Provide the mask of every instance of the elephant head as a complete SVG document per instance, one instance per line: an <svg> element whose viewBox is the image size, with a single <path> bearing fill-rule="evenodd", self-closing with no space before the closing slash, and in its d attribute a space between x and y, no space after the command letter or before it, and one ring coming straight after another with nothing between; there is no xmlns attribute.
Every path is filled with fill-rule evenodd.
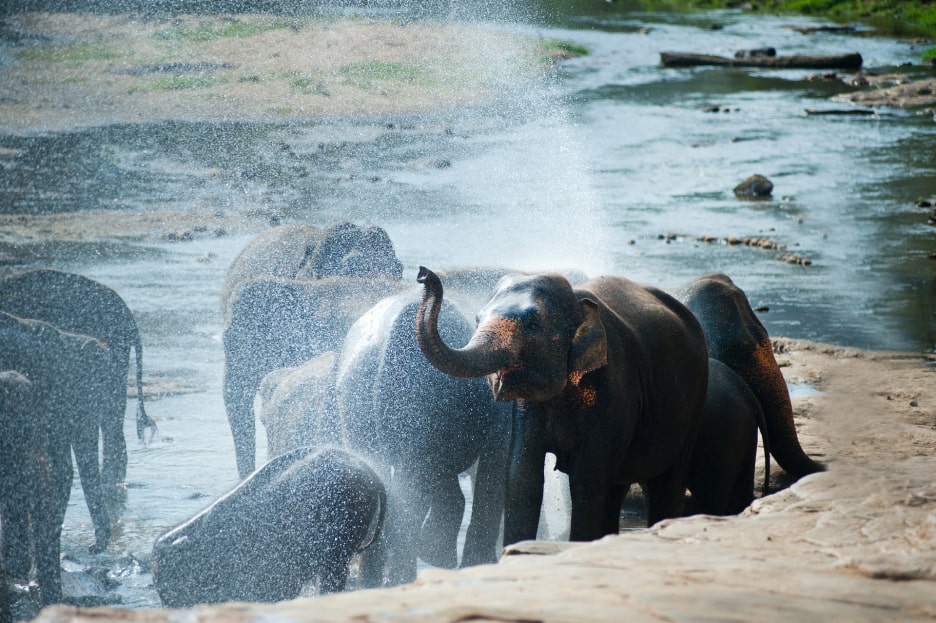
<svg viewBox="0 0 936 623"><path fill-rule="evenodd" d="M324 231L318 244L308 248L302 270L297 274L297 278L323 278L329 276L372 277L384 277L392 279L400 279L402 275L402 265L397 258L392 243L387 234L382 228L374 226L362 227L349 222L341 222L330 226Z"/></svg>
<svg viewBox="0 0 936 623"><path fill-rule="evenodd" d="M607 344L596 301L586 298L579 300L567 279L557 274L527 275L510 274L499 281L490 300L478 313L478 326L468 344L461 349L449 348L438 335L437 320L443 294L442 284L437 275L421 266L417 278L425 287L416 325L418 342L423 353L434 366L450 375L460 377L487 377L496 400L507 401L517 399L544 401L557 396L571 383L576 384L587 373L607 364Z"/></svg>

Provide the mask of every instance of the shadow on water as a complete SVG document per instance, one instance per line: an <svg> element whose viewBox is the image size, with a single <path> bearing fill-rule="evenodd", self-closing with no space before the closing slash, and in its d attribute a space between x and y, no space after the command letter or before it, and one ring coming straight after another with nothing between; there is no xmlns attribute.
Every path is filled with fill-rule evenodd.
<svg viewBox="0 0 936 623"><path fill-rule="evenodd" d="M341 10L404 16L507 15L515 27L545 38L565 39L589 47L589 56L564 63L543 88L495 105L420 115L290 122L259 122L108 124L68 131L0 135L0 205L3 213L37 217L66 214L200 214L252 220L253 228L211 235L1 243L2 272L43 265L81 272L116 288L137 317L143 335L146 381L156 388L148 409L159 422L160 437L147 447L131 442L127 502L107 555L89 556L89 520L79 485L74 486L64 530L64 551L74 573L102 574L117 586L106 591L130 607L158 607L148 564L153 541L161 532L194 514L236 483L232 443L221 399L222 366L220 290L226 268L254 231L270 223L299 221L322 225L341 218L378 224L386 228L405 267L404 279L412 279L417 266L504 265L526 268L579 268L589 273L614 272L672 289L705 271L725 271L746 290L772 334L857 346L931 351L936 345L936 233L915 201L936 194L935 130L931 117L898 112L879 117L808 117L804 108L830 105L828 97L846 90L841 82L806 81L802 72L661 69L660 50L731 51L771 43L785 50L829 53L858 47L874 66L893 70L912 54L902 42L849 37L807 38L782 28L790 20L731 12L704 14L637 13L629 3L598 3L570 11L568 2L542 2L531 8L425 2L344 3ZM16 10L111 10L206 11L321 9L332 3L116 1L102 4L48 0L23 0ZM764 202L739 202L730 189L752 172L767 175L775 184L775 196ZM725 243L728 237L765 237L812 261L810 266L787 264L778 252ZM628 507L624 524L639 525L639 510ZM127 417L127 439L135 440L132 415ZM726 26L718 32L707 27L715 20Z"/></svg>

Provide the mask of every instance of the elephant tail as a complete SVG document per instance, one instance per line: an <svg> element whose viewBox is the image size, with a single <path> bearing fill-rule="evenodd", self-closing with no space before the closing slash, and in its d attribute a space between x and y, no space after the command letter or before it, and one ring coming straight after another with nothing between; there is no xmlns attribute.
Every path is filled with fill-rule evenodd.
<svg viewBox="0 0 936 623"><path fill-rule="evenodd" d="M144 406L144 396L142 376L143 367L142 356L142 343L138 330L135 337L134 346L136 365L136 373L135 378L138 404L136 418L136 425L138 438L145 442L145 433L147 429L151 429L150 441L156 435L157 427L154 421L146 414Z"/></svg>
<svg viewBox="0 0 936 623"><path fill-rule="evenodd" d="M755 410L755 416L757 420L757 425L761 435L764 457L764 479L762 489L762 496L766 496L769 492L770 472L770 459L771 455L770 438L768 430L766 418L758 400L757 408Z"/></svg>
<svg viewBox="0 0 936 623"><path fill-rule="evenodd" d="M826 470L825 466L809 457L805 452L799 442L793 418L792 404L787 386L774 357L770 339L759 342L755 348L755 359L759 362L753 369L742 375L756 395L764 411L767 433L764 437L765 449L769 439L770 453L787 473L797 479L809 474Z"/></svg>

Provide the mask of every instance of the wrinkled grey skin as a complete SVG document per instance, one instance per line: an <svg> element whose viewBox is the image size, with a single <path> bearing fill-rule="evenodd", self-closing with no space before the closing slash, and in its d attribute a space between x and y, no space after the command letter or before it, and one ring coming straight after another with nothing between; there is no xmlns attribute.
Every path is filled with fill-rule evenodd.
<svg viewBox="0 0 936 623"><path fill-rule="evenodd" d="M401 281L402 267L385 232L378 227L359 227L349 223L338 223L326 229L303 225L285 225L270 230L251 241L232 263L227 275L222 294L225 325L223 336L225 355L223 397L234 441L238 473L242 479L254 470L256 458L254 400L262 378L272 370L297 366L323 352L338 349L349 326L375 302L404 288Z"/></svg>
<svg viewBox="0 0 936 623"><path fill-rule="evenodd" d="M109 487L125 481L127 462L127 450L123 427L127 400L126 386L131 348L135 349L135 377L137 393L137 434L142 439L146 428L155 429L155 425L145 412L143 401L142 370L142 345L137 323L123 299L112 289L98 282L78 274L48 269L36 269L9 276L0 280L0 310L24 318L31 318L48 322L67 332L82 334L98 339L106 345L114 362L113 374L107 379L108 389L101 419L101 430L103 445L102 480Z"/></svg>
<svg viewBox="0 0 936 623"><path fill-rule="evenodd" d="M793 419L792 405L786 383L774 356L770 337L751 307L745 293L725 274L711 273L696 279L675 292L675 296L687 306L698 319L704 331L710 356L725 364L741 377L759 401L766 421L771 455L794 480L810 473L824 470L824 466L806 455L799 443Z"/></svg>
<svg viewBox="0 0 936 623"><path fill-rule="evenodd" d="M689 471L688 487L692 494L692 505L695 512L716 515L738 514L751 504L754 497L754 474L757 451L757 435L759 430L764 440L765 458L763 494L768 492L770 473L769 452L770 448L765 419L759 402L744 380L723 363L710 358L708 382L704 412Z"/></svg>
<svg viewBox="0 0 936 623"><path fill-rule="evenodd" d="M321 594L345 589L351 557L371 544L380 532L387 497L382 482L365 462L341 449L301 447L272 459L199 514L158 538L153 549L153 576L162 603L170 608L231 601L274 602L298 597L303 585L317 577Z"/></svg>
<svg viewBox="0 0 936 623"><path fill-rule="evenodd" d="M465 348L451 348L437 332L437 320L443 295L442 284L433 272L421 267L418 278L425 287L416 327L420 348L431 363L450 376L487 378L495 399L516 402L506 497L504 539L505 544L535 537L542 500L544 454L555 453L558 468L569 475L572 499L571 540L590 540L618 531L621 501L632 483L647 482L648 524L681 514L687 474L704 404L708 365L704 336L698 322L686 308L666 293L621 278L601 277L573 287L561 274L509 275L502 279L487 304L478 312L478 326Z"/></svg>
<svg viewBox="0 0 936 623"><path fill-rule="evenodd" d="M457 477L478 462L473 484L472 511L461 562L462 566L495 562L502 510L510 407L495 404L482 379L453 378L432 368L420 351L413 332L420 298L419 291L410 291L381 300L349 329L338 362L336 385L338 412L347 445L372 461L389 484L390 505L385 536L364 563L366 585L380 585L385 570L389 584L405 583L415 579L417 554L431 565L452 568L458 564L456 542L466 503ZM440 329L448 341L462 345L471 337L472 323L450 303L440 309Z"/></svg>
<svg viewBox="0 0 936 623"><path fill-rule="evenodd" d="M58 563L61 529L71 488L73 451L95 531L95 544L90 548L93 554L107 548L111 530L108 513L105 505L98 460L98 432L101 414L108 399L109 381L113 376L114 362L104 345L91 337L63 332L52 325L41 321L19 318L0 311L0 369L16 370L31 382L33 412L40 440L37 452L45 457L43 477L47 482L40 490L43 494L30 493L34 507L28 507L31 515L41 517L41 525L33 527L33 540L42 545L36 553L42 604L61 601L60 569ZM9 541L4 537L4 559L8 572L28 570L30 561L23 559L22 550L10 551L10 547L27 542L18 537Z"/></svg>

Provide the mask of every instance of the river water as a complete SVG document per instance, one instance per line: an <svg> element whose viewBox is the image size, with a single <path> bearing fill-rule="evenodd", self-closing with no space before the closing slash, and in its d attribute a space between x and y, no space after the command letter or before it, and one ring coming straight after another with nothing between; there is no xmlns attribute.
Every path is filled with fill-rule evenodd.
<svg viewBox="0 0 936 623"><path fill-rule="evenodd" d="M491 106L422 116L328 121L314 124L262 123L114 125L65 132L0 136L0 145L18 151L25 160L3 171L2 210L27 213L100 210L118 200L123 211L211 206L221 210L257 209L281 219L324 225L338 218L379 224L388 231L411 280L418 266L505 265L523 269L577 268L590 274L616 273L671 289L707 271L725 271L745 290L771 333L866 348L932 351L936 345L934 231L916 200L936 195L936 127L933 117L892 110L873 116L806 116L806 108L843 108L828 99L845 88L836 82L803 81L809 70L661 69L658 55L665 50L724 54L770 44L783 54L862 53L866 67L890 71L918 58L919 50L908 43L856 34L803 35L785 27L817 21L726 12L694 14L639 12L609 4L588 14L557 13L508 22L502 26L585 45L591 54L565 62L548 82ZM178 241L36 247L33 260L3 268L8 271L40 265L81 272L118 290L137 317L143 335L145 375L184 390L150 400L148 409L159 425L159 436L145 447L135 440L131 410L126 421L130 452L126 503L108 553L88 556L93 531L76 479L62 536L72 594L100 591L86 585L89 569L112 584L106 595L131 608L159 606L147 565L156 536L194 514L237 482L231 439L221 399L222 353L219 295L225 269L250 236L230 235ZM812 262L808 267L780 261L775 251L700 241L700 237L767 237ZM755 202L736 199L731 188L755 172L774 181L773 199ZM236 170L237 175L208 175L217 169Z"/></svg>

